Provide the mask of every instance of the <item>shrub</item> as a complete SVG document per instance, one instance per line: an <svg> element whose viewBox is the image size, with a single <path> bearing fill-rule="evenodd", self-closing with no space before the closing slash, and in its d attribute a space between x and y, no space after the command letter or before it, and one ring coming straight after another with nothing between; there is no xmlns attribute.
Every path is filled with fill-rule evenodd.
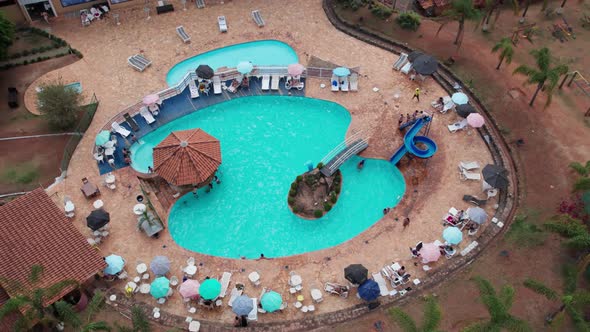
<svg viewBox="0 0 590 332"><path fill-rule="evenodd" d="M329 202L324 202L323 206L325 211L327 212L331 210L332 206Z"/></svg>
<svg viewBox="0 0 590 332"><path fill-rule="evenodd" d="M402 29L417 31L421 23L421 20L420 15L413 11L408 11L399 15L396 20L399 25Z"/></svg>
<svg viewBox="0 0 590 332"><path fill-rule="evenodd" d="M304 176L300 175L296 177L296 182L298 183L302 181L303 177Z"/></svg>
<svg viewBox="0 0 590 332"><path fill-rule="evenodd" d="M5 59L7 56L7 52L8 48L12 43L14 36L15 29L15 25L5 17L4 13L0 11L0 59Z"/></svg>
<svg viewBox="0 0 590 332"><path fill-rule="evenodd" d="M26 59L23 63L23 65L28 65L29 63L28 59L27 61Z"/></svg>
<svg viewBox="0 0 590 332"><path fill-rule="evenodd" d="M332 204L335 204L336 203L338 198L336 194L334 194L330 196L330 200Z"/></svg>
<svg viewBox="0 0 590 332"><path fill-rule="evenodd" d="M317 218L319 218L323 216L323 211L321 210L315 210L314 212L314 216Z"/></svg>
<svg viewBox="0 0 590 332"><path fill-rule="evenodd" d="M51 127L62 130L70 129L77 123L77 115L80 110L80 94L73 89L66 88L62 82L56 82L42 86L42 91L38 93L38 106L41 113L45 116Z"/></svg>
<svg viewBox="0 0 590 332"><path fill-rule="evenodd" d="M318 163L317 167L318 169L322 169L324 166L325 165L321 162L319 163Z"/></svg>
<svg viewBox="0 0 590 332"><path fill-rule="evenodd" d="M293 213L300 213L302 209L300 208L302 207L297 206L293 206L292 209Z"/></svg>
<svg viewBox="0 0 590 332"><path fill-rule="evenodd" d="M20 53L22 53L22 56L26 56L30 54L30 51L28 50L24 50Z"/></svg>
<svg viewBox="0 0 590 332"><path fill-rule="evenodd" d="M8 183L29 184L35 181L39 178L40 174L38 166L32 162L26 162L12 166L5 169L0 178L1 178L3 182Z"/></svg>
<svg viewBox="0 0 590 332"><path fill-rule="evenodd" d="M289 196L291 197L295 197L297 193L297 190L293 189L292 188L289 192Z"/></svg>
<svg viewBox="0 0 590 332"><path fill-rule="evenodd" d="M378 3L374 3L371 9L371 13L375 16L381 19L386 19L392 15L393 11L392 9Z"/></svg>
<svg viewBox="0 0 590 332"><path fill-rule="evenodd" d="M291 206L294 204L295 200L293 197L289 196L288 199L288 204Z"/></svg>
<svg viewBox="0 0 590 332"><path fill-rule="evenodd" d="M367 4L367 0L339 0L339 1L343 6L345 8L350 8L355 11Z"/></svg>
<svg viewBox="0 0 590 332"><path fill-rule="evenodd" d="M336 193L340 193L341 189L341 185L339 184L338 184L334 186L334 190Z"/></svg>
<svg viewBox="0 0 590 332"><path fill-rule="evenodd" d="M298 187L298 183L297 182L293 182L290 187L291 190L297 190Z"/></svg>

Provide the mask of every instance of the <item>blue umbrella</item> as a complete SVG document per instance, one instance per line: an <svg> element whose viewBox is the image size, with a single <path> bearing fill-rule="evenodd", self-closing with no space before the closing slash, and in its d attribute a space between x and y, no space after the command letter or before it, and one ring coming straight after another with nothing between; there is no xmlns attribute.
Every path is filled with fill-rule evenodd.
<svg viewBox="0 0 590 332"><path fill-rule="evenodd" d="M106 261L107 266L103 271L105 274L110 275L114 275L122 271L125 264L125 263L122 257L117 255L111 254L105 258L105 263Z"/></svg>
<svg viewBox="0 0 590 332"><path fill-rule="evenodd" d="M170 263L169 259L165 256L157 256L150 262L150 267L153 273L159 276L165 275L165 274L169 272L170 268Z"/></svg>
<svg viewBox="0 0 590 332"><path fill-rule="evenodd" d="M150 294L156 299L164 297L167 295L170 288L169 281L170 280L165 277L157 277L152 283L150 287Z"/></svg>
<svg viewBox="0 0 590 332"><path fill-rule="evenodd" d="M233 301L232 306L232 310L236 315L240 316L244 316L249 314L253 309L253 303L252 299L247 296L243 295L241 295Z"/></svg>
<svg viewBox="0 0 590 332"><path fill-rule="evenodd" d="M360 285L358 289L358 293L361 298L362 299L366 301L372 301L378 298L380 294L380 291L379 286L374 280L370 279L369 279Z"/></svg>
<svg viewBox="0 0 590 332"><path fill-rule="evenodd" d="M252 71L253 67L253 65L251 62L247 61L243 61L239 63L238 62L237 68L238 72L239 72L242 74L246 74Z"/></svg>
<svg viewBox="0 0 590 332"><path fill-rule="evenodd" d="M344 76L348 76L351 73L349 69L344 67L338 67L333 70L333 74L340 77Z"/></svg>
<svg viewBox="0 0 590 332"><path fill-rule="evenodd" d="M448 242L449 244L454 245L459 244L462 240L463 235L460 229L456 227L448 227L443 231L443 235L444 240Z"/></svg>

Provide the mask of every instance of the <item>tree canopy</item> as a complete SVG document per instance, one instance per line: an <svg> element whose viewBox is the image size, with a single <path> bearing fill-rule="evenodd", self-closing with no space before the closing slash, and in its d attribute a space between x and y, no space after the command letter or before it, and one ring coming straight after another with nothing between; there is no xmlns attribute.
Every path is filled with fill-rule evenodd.
<svg viewBox="0 0 590 332"><path fill-rule="evenodd" d="M0 60L7 58L7 52L8 48L12 43L14 36L15 29L15 25L11 22L4 16L3 12L0 12Z"/></svg>
<svg viewBox="0 0 590 332"><path fill-rule="evenodd" d="M65 86L62 82L58 82L41 86L42 90L38 94L38 104L39 110L47 119L51 127L60 130L65 130L73 128L77 121L77 116L80 109L80 105L81 97L79 93L73 89Z"/></svg>

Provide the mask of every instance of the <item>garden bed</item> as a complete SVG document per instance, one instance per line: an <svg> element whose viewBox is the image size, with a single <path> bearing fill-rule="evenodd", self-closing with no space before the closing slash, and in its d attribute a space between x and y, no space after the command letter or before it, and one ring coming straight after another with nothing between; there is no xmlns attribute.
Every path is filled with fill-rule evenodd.
<svg viewBox="0 0 590 332"><path fill-rule="evenodd" d="M342 176L339 170L331 176L327 177L321 173L319 167L298 176L291 186L288 197L288 203L294 213L303 218L310 219L316 219L320 218L326 213L330 211L339 198L341 187Z"/></svg>

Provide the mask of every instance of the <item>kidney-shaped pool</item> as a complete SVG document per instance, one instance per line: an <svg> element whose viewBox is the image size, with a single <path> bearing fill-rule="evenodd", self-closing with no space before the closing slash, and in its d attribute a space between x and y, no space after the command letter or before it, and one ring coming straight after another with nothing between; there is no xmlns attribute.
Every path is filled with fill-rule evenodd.
<svg viewBox="0 0 590 332"><path fill-rule="evenodd" d="M306 220L295 216L288 207L287 197L291 182L306 169L306 162L311 161L315 164L344 139L351 119L347 110L336 103L303 97L260 96L239 98L202 109L167 124L142 138L139 143L132 146L132 164L135 169L145 172L153 162L152 149L172 131L201 128L218 139L221 143L222 163L217 173L221 181L208 193L199 189L198 197L191 193L186 194L175 203L169 215L169 230L176 243L187 249L205 254L233 258L257 258L262 253L267 257L283 257L331 247L349 240L371 226L382 217L383 208L397 205L406 190L402 174L394 165L384 160L368 159L362 171L355 169L360 157L353 157L341 167L343 178L341 195L336 205L322 219Z"/></svg>

